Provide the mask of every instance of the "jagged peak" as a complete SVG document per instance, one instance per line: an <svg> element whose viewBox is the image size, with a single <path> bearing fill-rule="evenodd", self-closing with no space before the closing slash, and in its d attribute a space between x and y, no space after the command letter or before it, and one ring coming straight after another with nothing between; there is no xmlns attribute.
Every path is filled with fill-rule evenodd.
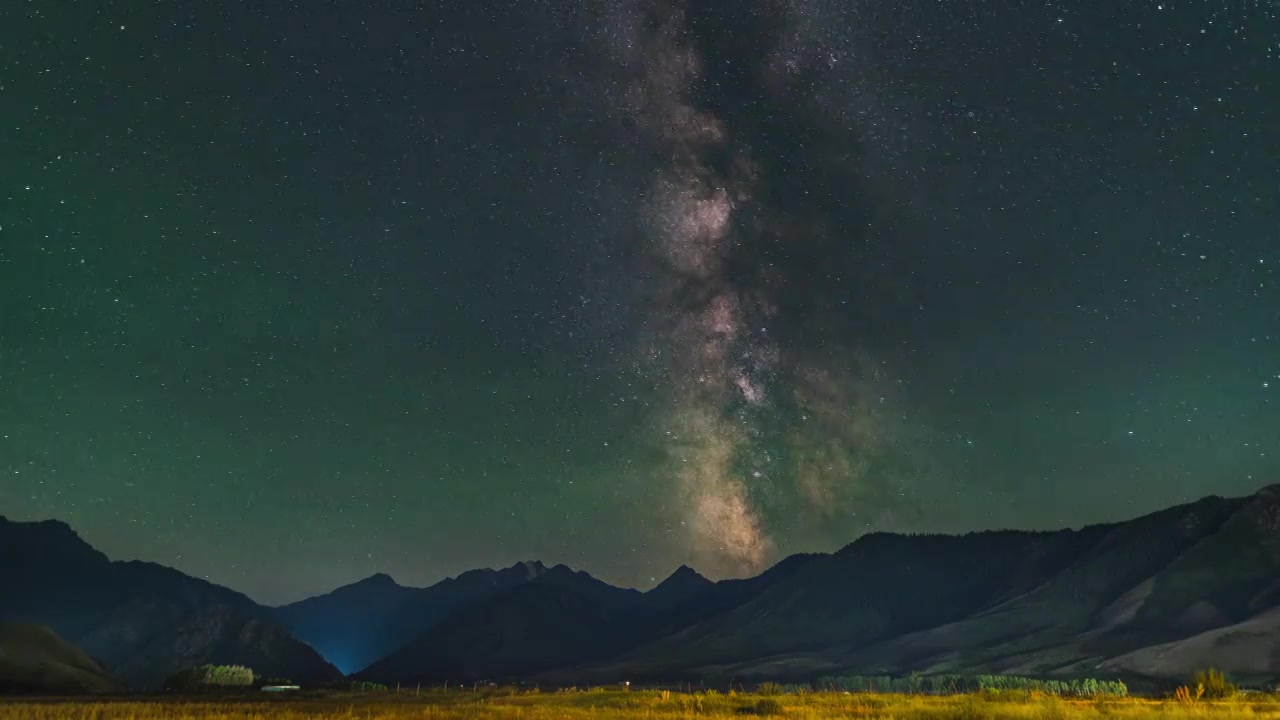
<svg viewBox="0 0 1280 720"><path fill-rule="evenodd" d="M538 560L525 560L517 562L510 566L493 572L509 576L517 576L527 579L535 579L547 573L548 569L542 561Z"/></svg>
<svg viewBox="0 0 1280 720"><path fill-rule="evenodd" d="M578 587L585 584L603 587L616 587L582 570L577 570L567 565L561 563L547 569L533 580L537 582L553 584L571 583Z"/></svg>
<svg viewBox="0 0 1280 720"><path fill-rule="evenodd" d="M548 571L546 566L541 560L528 560L524 561L521 561L512 566L512 569L521 569L535 573L540 573Z"/></svg>
<svg viewBox="0 0 1280 720"><path fill-rule="evenodd" d="M1263 487L1247 500L1242 511L1249 517L1251 522L1268 538L1272 546L1280 550L1280 484L1271 484Z"/></svg>
<svg viewBox="0 0 1280 720"><path fill-rule="evenodd" d="M105 554L95 548L82 538L71 525L61 520L51 519L36 521L18 521L0 517L0 529L8 533L14 533L19 538L25 538L29 541L34 540L42 553L69 553L92 559L95 562L108 563L109 559Z"/></svg>
<svg viewBox="0 0 1280 720"><path fill-rule="evenodd" d="M7 518L6 516L0 515L0 525L6 524L18 526L23 526L55 531L80 538L78 534L71 525L64 521L56 519L49 519L30 521L24 521Z"/></svg>
<svg viewBox="0 0 1280 720"><path fill-rule="evenodd" d="M1274 483L1261 487L1258 491L1254 493L1253 497L1264 500L1275 501L1280 499L1280 483Z"/></svg>

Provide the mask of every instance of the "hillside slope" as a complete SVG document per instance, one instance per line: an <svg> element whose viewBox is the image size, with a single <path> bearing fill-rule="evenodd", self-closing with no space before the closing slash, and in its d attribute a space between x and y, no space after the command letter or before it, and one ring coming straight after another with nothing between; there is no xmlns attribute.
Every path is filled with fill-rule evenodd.
<svg viewBox="0 0 1280 720"><path fill-rule="evenodd" d="M851 591L845 611L824 616L829 642L804 634L815 598L822 595L821 583L791 584L780 596L808 598L802 603L783 604L770 592L715 621L633 652L629 663L641 668L667 657L690 657L698 673L744 677L808 677L827 674L904 674L912 672L1011 673L1037 675L1065 675L1123 671L1155 677L1180 676L1185 666L1213 662L1214 656L1191 657L1203 643L1179 644L1200 633L1261 617L1277 604L1277 580L1280 576L1280 488L1274 486L1242 499L1209 498L1126 522L1047 534L1005 536L1005 542L1020 549L1009 555L988 555L1008 576L984 582L986 599L975 603L966 583L955 584L954 572L907 555L897 555L912 574L923 569L922 584L914 593L883 573L864 573L864 582L877 588L873 595L888 587L908 598L926 598L936 606L924 616L894 609L876 616L883 624L866 623L866 591ZM1183 665L1150 662L1156 655L1138 650L1173 642L1186 659ZM750 640L759 630L734 631L750 622L773 627L785 639L766 644ZM1274 624L1260 620L1246 626L1255 630L1254 644L1280 643ZM1062 551L1034 560L1037 550L1055 546ZM1116 665L1105 661L1132 653L1128 661Z"/></svg>
<svg viewBox="0 0 1280 720"><path fill-rule="evenodd" d="M1187 677L1197 671L1210 667L1218 668L1234 677L1249 679L1272 679L1280 677L1280 608L1242 622L1206 631L1182 640L1146 647L1101 663L1098 667L1101 671L1157 677Z"/></svg>
<svg viewBox="0 0 1280 720"><path fill-rule="evenodd" d="M80 649L62 639L48 627L13 623L0 623L0 693L45 694L115 693L124 691L125 686Z"/></svg>

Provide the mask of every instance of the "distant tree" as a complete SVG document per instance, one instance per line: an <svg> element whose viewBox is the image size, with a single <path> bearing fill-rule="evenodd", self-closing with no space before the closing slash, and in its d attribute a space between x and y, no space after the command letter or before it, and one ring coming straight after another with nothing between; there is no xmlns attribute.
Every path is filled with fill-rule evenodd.
<svg viewBox="0 0 1280 720"><path fill-rule="evenodd" d="M756 701L753 705L749 705L741 710L746 714L761 716L776 716L784 713L783 705L776 699L771 697L767 697Z"/></svg>
<svg viewBox="0 0 1280 720"><path fill-rule="evenodd" d="M1109 681L1086 678L1068 681L1048 680L1006 675L912 675L895 679L885 676L858 676L824 677L817 682L817 687L829 690L860 692L948 694L980 692L997 693L1008 691L1037 692L1059 696L1093 697L1104 696L1126 696L1129 688L1119 681Z"/></svg>
<svg viewBox="0 0 1280 720"><path fill-rule="evenodd" d="M228 687L250 687L254 685L254 674L251 668L240 666L217 666L209 664L186 669L173 675L164 682L165 689L180 691L192 691L204 689Z"/></svg>
<svg viewBox="0 0 1280 720"><path fill-rule="evenodd" d="M389 690L386 685L373 682L363 681L352 681L349 686L350 690L358 692L385 692Z"/></svg>

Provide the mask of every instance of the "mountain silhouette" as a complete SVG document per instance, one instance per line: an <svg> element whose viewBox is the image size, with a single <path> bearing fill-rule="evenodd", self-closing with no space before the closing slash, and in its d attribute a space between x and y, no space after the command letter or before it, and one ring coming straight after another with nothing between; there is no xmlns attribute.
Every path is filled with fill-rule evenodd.
<svg viewBox="0 0 1280 720"><path fill-rule="evenodd" d="M247 664L262 673L321 682L339 675L313 648L362 679L384 682L523 680L565 684L616 681L807 681L825 676L1001 673L1053 677L1184 678L1189 671L1217 665L1248 679L1280 676L1280 496L1280 485L1240 498L1209 497L1126 521L1057 531L987 531L955 536L871 533L833 553L790 556L756 577L712 582L684 565L647 593L614 586L565 566L528 562L497 570L473 570L424 588L405 588L383 573L279 609L262 608L240 593L149 563L109 561L60 522L0 524L0 619L46 624L136 686L151 686L176 669L203 662Z"/></svg>
<svg viewBox="0 0 1280 720"><path fill-rule="evenodd" d="M314 682L336 680L342 675L310 647L296 640L272 619L268 611L242 594L159 565L143 562L114 562L82 540L67 524L55 521L20 523L0 518L0 620L46 625L59 635L100 660L110 672L136 689L157 688L169 674L185 667L207 663L248 665L261 674Z"/></svg>
<svg viewBox="0 0 1280 720"><path fill-rule="evenodd" d="M1280 656L1266 651L1280 642L1280 489L1272 485L1245 499L1211 497L1128 521L1060 531L987 531L958 536L870 534L832 554L793 556L756 578L711 583L684 567L647 594L613 588L584 574L557 568L538 581L464 609L361 674L371 680L536 679L550 682L747 679L811 680L826 675L937 673L1012 673L1043 676L1108 675L1179 678L1187 668L1219 660L1225 643L1236 641L1248 660L1240 666L1256 674L1280 670Z"/></svg>
<svg viewBox="0 0 1280 720"><path fill-rule="evenodd" d="M677 607L706 592L716 584L686 565L682 565L669 576L646 593L646 601L654 608L668 607L672 608Z"/></svg>
<svg viewBox="0 0 1280 720"><path fill-rule="evenodd" d="M441 679L472 680L493 677L521 677L610 655L623 648L627 619L643 605L643 594L634 590L618 588L559 564L531 581L480 602L463 607L398 650L356 676L398 682L429 681Z"/></svg>
<svg viewBox="0 0 1280 720"><path fill-rule="evenodd" d="M533 580L547 571L544 565L537 561L520 563L501 570L473 570L424 588L402 587L386 574L378 574L328 593L277 608L273 612L276 619L298 638L309 644L346 673L355 672L390 654L462 606L476 602Z"/></svg>

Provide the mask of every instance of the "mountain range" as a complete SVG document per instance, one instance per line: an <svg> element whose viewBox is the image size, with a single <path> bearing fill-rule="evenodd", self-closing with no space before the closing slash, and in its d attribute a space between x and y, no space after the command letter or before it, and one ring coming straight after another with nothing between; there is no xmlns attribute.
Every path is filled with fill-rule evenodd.
<svg viewBox="0 0 1280 720"><path fill-rule="evenodd" d="M568 567L529 562L498 570L475 570L424 588L404 587L382 574L278 609L261 607L239 594L150 563L111 563L59 523L0 523L0 586L23 588L17 595L0 594L0 618L44 623L102 660L107 669L133 684L145 684L195 660L235 662L299 680L326 681L338 676L330 662L361 679L392 683L527 679L552 684L628 681L806 681L825 676L924 673L980 673L1173 679L1211 665L1250 681L1280 676L1280 488L1277 484L1244 498L1211 497L1123 522L1056 531L983 531L960 536L870 534L831 554L793 555L756 577L713 582L684 566L647 593L616 587ZM85 585L112 590L85 594Z"/></svg>

